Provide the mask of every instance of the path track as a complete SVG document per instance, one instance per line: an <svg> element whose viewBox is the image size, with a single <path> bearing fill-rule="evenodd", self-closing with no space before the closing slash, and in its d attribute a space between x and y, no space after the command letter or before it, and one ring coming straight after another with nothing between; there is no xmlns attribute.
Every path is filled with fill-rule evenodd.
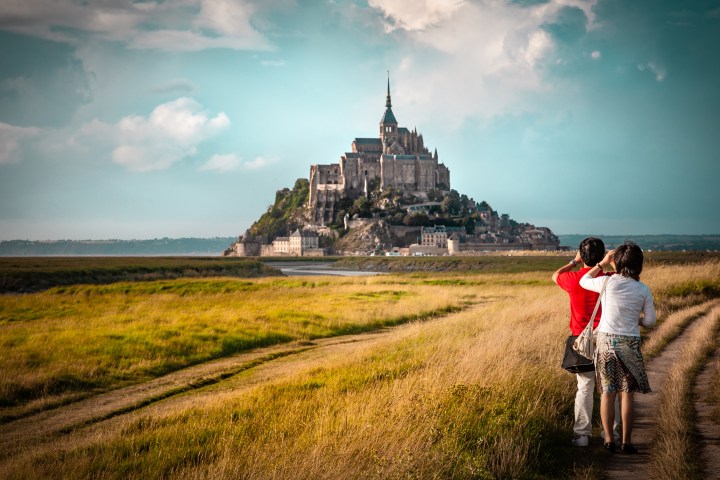
<svg viewBox="0 0 720 480"><path fill-rule="evenodd" d="M716 348L714 353L698 376L694 391L694 406L697 416L697 427L702 447L702 457L704 465L704 478L708 480L713 479L720 479L720 425L712 419L713 410L719 406L709 400L709 387L711 379L720 366L720 348Z"/></svg>
<svg viewBox="0 0 720 480"><path fill-rule="evenodd" d="M606 477L611 480L626 479L635 480L648 477L650 469L650 455L655 434L656 418L660 403L663 386L669 371L673 363L692 336L692 332L701 326L699 319L711 314L712 309L708 308L706 313L700 317L693 320L682 333L665 348L660 355L648 361L646 367L652 392L647 394L635 394L635 408L636 416L632 436L633 443L638 449L639 453L635 455L614 454L606 466ZM709 301L707 305L718 304ZM716 476L706 478L720 478ZM719 457L714 461L720 461Z"/></svg>
<svg viewBox="0 0 720 480"><path fill-rule="evenodd" d="M168 398L222 381L249 369L282 357L300 354L309 350L323 350L342 345L348 345L360 342L371 342L376 338L386 336L392 329L386 329L377 332L343 336L288 344L258 349L242 354L189 367L143 383L115 390L64 406L39 413L0 425L0 458L36 442L46 440L80 427L130 412Z"/></svg>

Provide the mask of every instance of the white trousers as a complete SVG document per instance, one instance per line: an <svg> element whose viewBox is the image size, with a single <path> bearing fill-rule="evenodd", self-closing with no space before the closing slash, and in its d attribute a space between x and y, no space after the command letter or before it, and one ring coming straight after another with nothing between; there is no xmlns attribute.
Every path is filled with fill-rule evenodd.
<svg viewBox="0 0 720 480"><path fill-rule="evenodd" d="M577 381L577 390L575 400L575 412L574 436L592 436L592 419L594 396L596 382L595 371L576 373ZM619 432L620 414L618 400L619 394L616 399L615 408L615 419L613 427L614 431Z"/></svg>

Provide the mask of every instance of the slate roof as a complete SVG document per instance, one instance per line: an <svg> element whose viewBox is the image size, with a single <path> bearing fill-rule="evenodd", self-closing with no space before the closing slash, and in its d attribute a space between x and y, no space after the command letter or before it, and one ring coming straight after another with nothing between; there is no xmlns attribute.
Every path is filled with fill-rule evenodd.
<svg viewBox="0 0 720 480"><path fill-rule="evenodd" d="M376 144L381 145L381 141L380 138L355 138L353 143L362 144Z"/></svg>
<svg viewBox="0 0 720 480"><path fill-rule="evenodd" d="M398 130L399 133L402 134L408 134L411 132L405 127L399 127Z"/></svg>
<svg viewBox="0 0 720 480"><path fill-rule="evenodd" d="M390 107L389 106L386 110L380 123L391 124L396 124L398 123Z"/></svg>
<svg viewBox="0 0 720 480"><path fill-rule="evenodd" d="M295 232L290 235L290 237L300 237L309 238L318 237L318 235L314 232L303 230L296 230Z"/></svg>

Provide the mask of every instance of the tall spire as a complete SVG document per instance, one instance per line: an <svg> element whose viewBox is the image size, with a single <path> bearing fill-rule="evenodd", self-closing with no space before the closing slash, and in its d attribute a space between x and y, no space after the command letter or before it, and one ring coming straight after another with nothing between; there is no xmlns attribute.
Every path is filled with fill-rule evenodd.
<svg viewBox="0 0 720 480"><path fill-rule="evenodd" d="M389 108L391 107L391 103L390 86L389 73L389 69L388 72L388 79L387 92L386 103L386 107Z"/></svg>

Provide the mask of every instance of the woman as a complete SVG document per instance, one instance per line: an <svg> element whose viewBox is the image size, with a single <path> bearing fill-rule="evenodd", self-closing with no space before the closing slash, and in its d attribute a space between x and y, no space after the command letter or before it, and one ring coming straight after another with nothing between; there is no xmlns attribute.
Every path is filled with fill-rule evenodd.
<svg viewBox="0 0 720 480"><path fill-rule="evenodd" d="M653 298L648 287L639 280L643 265L643 252L635 243L627 241L616 249L607 253L603 259L580 279L580 285L587 290L600 292L607 278L607 284L601 299L603 315L597 328L596 371L601 389L601 419L606 439L613 439L612 427L615 415L614 407L616 394L620 391L622 426L622 439L621 452L632 454L638 452L630 440L634 421L634 392L646 393L651 392L640 349L640 325L648 327L655 325L656 319ZM617 275L595 278L607 265L612 265ZM615 442L605 442L604 448L615 453Z"/></svg>

